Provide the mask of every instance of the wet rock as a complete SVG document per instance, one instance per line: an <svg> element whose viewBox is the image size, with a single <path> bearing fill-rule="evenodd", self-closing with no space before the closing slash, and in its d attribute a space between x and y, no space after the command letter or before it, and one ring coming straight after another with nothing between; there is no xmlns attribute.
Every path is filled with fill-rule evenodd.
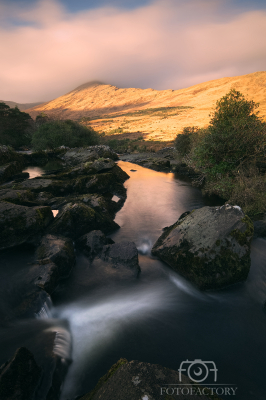
<svg viewBox="0 0 266 400"><path fill-rule="evenodd" d="M26 318L47 317L47 312L50 308L51 300L47 292L38 287L30 280L32 276L31 272L23 279L24 287L23 293L21 290L21 294L20 298L17 298L13 305L11 312L7 319L12 316L14 318Z"/></svg>
<svg viewBox="0 0 266 400"><path fill-rule="evenodd" d="M117 154L108 146L103 145L99 145L97 146L92 146L85 148L79 148L69 149L62 157L63 160L68 164L72 165L76 165L96 160L100 158L109 158L113 160L117 160L118 158Z"/></svg>
<svg viewBox="0 0 266 400"><path fill-rule="evenodd" d="M20 190L29 190L35 193L44 192L44 191L49 192L56 196L56 195L60 195L67 194L73 192L73 185L72 181L59 181L50 179L46 179L37 177L29 180L24 181L14 186L16 187L13 188Z"/></svg>
<svg viewBox="0 0 266 400"><path fill-rule="evenodd" d="M89 233L86 234L81 237L76 241L76 245L78 249L83 251L88 257L92 258L96 256L96 255L100 253L105 245L114 243L111 239L107 238L102 231L98 230L94 230Z"/></svg>
<svg viewBox="0 0 266 400"><path fill-rule="evenodd" d="M108 213L104 213L98 212L92 208L83 203L78 202L76 203L69 203L64 206L59 212L54 221L48 228L47 233L54 234L60 234L75 240L85 234L93 230L101 229L104 233L108 233L119 228L119 225L113 221L111 217Z"/></svg>
<svg viewBox="0 0 266 400"><path fill-rule="evenodd" d="M22 169L21 164L20 164L16 161L0 166L0 184L7 181L8 180L14 175L20 172L21 172Z"/></svg>
<svg viewBox="0 0 266 400"><path fill-rule="evenodd" d="M16 174L13 176L12 175L12 180L16 182L24 181L24 180L29 178L30 176L31 175L27 172L23 172Z"/></svg>
<svg viewBox="0 0 266 400"><path fill-rule="evenodd" d="M32 204L35 198L34 194L31 191L27 190L4 189L3 189L1 190L0 191L0 201L5 201L10 202L16 204L25 205Z"/></svg>
<svg viewBox="0 0 266 400"><path fill-rule="evenodd" d="M39 286L50 294L53 292L56 287L59 280L68 276L75 263L75 253L73 243L71 239L61 236L57 236L48 234L43 237L39 246L36 251L36 265L31 270L31 274L35 274L35 285Z"/></svg>
<svg viewBox="0 0 266 400"><path fill-rule="evenodd" d="M134 242L126 241L122 241L122 242L106 245L103 248L100 258L105 261L111 264L114 268L125 267L137 271L135 272L140 272L140 269L138 259L138 252L136 246Z"/></svg>
<svg viewBox="0 0 266 400"><path fill-rule="evenodd" d="M125 359L120 359L98 382L95 388L89 393L80 397L80 400L123 400L127 399L134 400L159 400L163 399L170 400L177 398L184 400L188 399L195 400L209 400L212 396L207 394L212 392L202 387L193 385L189 378L182 374L179 378L179 372L163 367L159 365L136 361L129 362ZM214 397L218 400L220 398Z"/></svg>
<svg viewBox="0 0 266 400"><path fill-rule="evenodd" d="M12 359L8 362L0 367L0 398L3 400L33 400L37 387L38 387L42 372L40 367L37 364L32 353L24 347L20 347L16 352Z"/></svg>
<svg viewBox="0 0 266 400"><path fill-rule="evenodd" d="M152 169L156 171L168 171L170 168L170 161L164 158L149 158L139 163L144 167Z"/></svg>
<svg viewBox="0 0 266 400"><path fill-rule="evenodd" d="M163 233L153 247L152 253L167 263L175 270L197 285L201 290L220 288L246 279L248 275L250 266L250 245L253 235L253 225L249 217L245 216L242 210L237 206L226 205L221 207L204 207L193 211L179 219L176 223L165 229Z"/></svg>
<svg viewBox="0 0 266 400"><path fill-rule="evenodd" d="M39 206L35 207L28 207L9 203L5 201L0 201L0 250L3 249L19 245L23 243L31 243L36 244L40 239L45 229L54 218L51 208Z"/></svg>
<svg viewBox="0 0 266 400"><path fill-rule="evenodd" d="M254 221L254 238L259 237L266 237L266 221L264 220Z"/></svg>

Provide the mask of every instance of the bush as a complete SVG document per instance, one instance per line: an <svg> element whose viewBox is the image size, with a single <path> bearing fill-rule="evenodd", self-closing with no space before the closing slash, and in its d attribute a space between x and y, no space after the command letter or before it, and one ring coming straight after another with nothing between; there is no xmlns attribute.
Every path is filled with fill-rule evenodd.
<svg viewBox="0 0 266 400"><path fill-rule="evenodd" d="M182 133L177 135L175 141L174 140L174 145L178 153L182 156L184 156L188 154L192 149L194 139L197 134L200 128L196 127L184 127Z"/></svg>
<svg viewBox="0 0 266 400"><path fill-rule="evenodd" d="M86 146L95 145L99 143L99 135L90 127L86 127L78 123L71 120L64 121L54 121L46 122L40 125L33 135L32 140L32 145L35 150L54 149L63 145L69 147L81 147Z"/></svg>
<svg viewBox="0 0 266 400"><path fill-rule="evenodd" d="M246 100L242 94L236 90L232 89L229 93L216 102L216 108L212 116L208 129L208 133L195 148L194 156L197 166L203 167L208 174L214 176L232 171L241 164L247 163L255 159L260 159L264 157L266 146L266 123L262 121L254 111L259 106L255 102Z"/></svg>
<svg viewBox="0 0 266 400"><path fill-rule="evenodd" d="M31 140L31 136L33 128L33 121L29 114L20 111L17 107L11 108L3 102L0 102L0 144L5 145L11 146L15 148L18 148L22 146L26 146L30 144Z"/></svg>

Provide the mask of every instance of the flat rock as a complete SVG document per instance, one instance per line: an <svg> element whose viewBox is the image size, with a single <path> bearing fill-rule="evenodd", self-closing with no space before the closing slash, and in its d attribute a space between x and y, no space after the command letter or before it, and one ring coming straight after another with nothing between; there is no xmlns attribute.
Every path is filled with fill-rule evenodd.
<svg viewBox="0 0 266 400"><path fill-rule="evenodd" d="M112 264L116 269L120 266L125 266L128 268L133 269L139 272L140 270L138 259L138 252L136 246L134 242L126 241L120 241L122 242L106 245L104 246L100 257L103 260Z"/></svg>
<svg viewBox="0 0 266 400"><path fill-rule="evenodd" d="M88 162L93 161L101 157L104 158L109 158L113 160L117 160L118 158L117 154L108 146L102 145L99 145L95 146L90 146L86 148L77 148L69 149L62 157L63 160L68 164L73 165L77 165L79 164Z"/></svg>
<svg viewBox="0 0 266 400"><path fill-rule="evenodd" d="M12 359L8 362L0 367L0 398L3 400L33 400L37 387L38 387L42 372L40 367L37 364L32 353L24 347L20 347L15 353Z"/></svg>
<svg viewBox="0 0 266 400"><path fill-rule="evenodd" d="M175 398L186 400L210 400L212 397L208 395L209 391L203 387L193 385L189 378L182 374L179 377L179 372L163 367L159 365L136 361L129 362L125 359L120 359L117 363L113 365L106 375L101 378L95 388L89 393L81 397L80 400L124 400L128 399L133 400L171 400ZM219 400L219 398L215 396L215 400Z"/></svg>
<svg viewBox="0 0 266 400"><path fill-rule="evenodd" d="M110 215L107 213L102 213L97 211L85 204L80 202L74 203L69 203L64 206L59 212L55 218L53 223L48 227L47 233L53 234L57 235L58 234L71 238L75 240L87 233L93 230L102 230L105 234L115 230L119 228L118 224L114 222Z"/></svg>
<svg viewBox="0 0 266 400"><path fill-rule="evenodd" d="M168 264L175 270L197 285L201 289L205 290L210 289L217 289L246 279L248 275L250 266L250 245L253 235L253 225L251 221L238 206L225 205L220 207L204 207L182 215L176 223L169 227L164 228L164 231L153 247L152 254L157 256Z"/></svg>
<svg viewBox="0 0 266 400"><path fill-rule="evenodd" d="M2 201L0 203L0 250L19 245L23 243L31 243L36 244L40 239L45 229L54 218L51 208L46 206L28 207L14 204Z"/></svg>

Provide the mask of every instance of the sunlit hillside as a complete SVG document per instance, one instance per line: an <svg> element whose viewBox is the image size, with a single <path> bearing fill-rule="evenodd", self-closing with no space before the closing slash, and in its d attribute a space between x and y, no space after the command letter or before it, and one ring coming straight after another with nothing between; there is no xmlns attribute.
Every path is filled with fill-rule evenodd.
<svg viewBox="0 0 266 400"><path fill-rule="evenodd" d="M266 120L266 70L241 76L218 79L198 84L185 89L175 90L161 90L129 88L120 88L98 82L92 82L85 84L62 96L49 102L27 110L33 118L42 112L63 119L83 120L84 123L89 123L98 131L103 131L107 134L125 134L122 136L137 137L140 131L146 140L172 140L176 134L181 132L183 127L192 125L202 127L207 125L210 119L209 115L218 99L225 95L233 87L245 95L247 99L260 103L259 111L261 117Z"/></svg>

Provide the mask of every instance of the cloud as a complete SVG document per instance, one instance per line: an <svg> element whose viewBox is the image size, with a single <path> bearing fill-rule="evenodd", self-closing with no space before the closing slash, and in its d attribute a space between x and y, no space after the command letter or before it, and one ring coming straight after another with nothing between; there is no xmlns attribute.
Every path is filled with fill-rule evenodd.
<svg viewBox="0 0 266 400"><path fill-rule="evenodd" d="M90 80L99 80L122 87L136 87L160 89L177 89L220 77L239 75L265 69L266 57L266 11L254 11L240 12L230 6L229 2L208 0L160 0L132 10L112 7L106 7L74 13L70 13L58 2L51 0L42 0L27 9L12 5L0 5L0 11L2 22L0 30L0 99L24 102L52 99Z"/></svg>

